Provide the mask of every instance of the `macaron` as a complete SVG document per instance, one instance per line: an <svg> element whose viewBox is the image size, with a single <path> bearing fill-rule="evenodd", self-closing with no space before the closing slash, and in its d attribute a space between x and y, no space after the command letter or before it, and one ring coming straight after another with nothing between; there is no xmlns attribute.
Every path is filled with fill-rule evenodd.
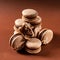
<svg viewBox="0 0 60 60"><path fill-rule="evenodd" d="M26 46L28 49L38 49L42 44L42 43L39 39L35 38L30 38L28 41L27 39Z"/></svg>
<svg viewBox="0 0 60 60"><path fill-rule="evenodd" d="M24 20L22 19L16 19L15 21L15 25L16 27L20 27L24 25Z"/></svg>
<svg viewBox="0 0 60 60"><path fill-rule="evenodd" d="M37 48L39 49L30 49L26 48L25 50L27 50L25 51L31 54L36 54L40 52L41 51L41 47Z"/></svg>
<svg viewBox="0 0 60 60"><path fill-rule="evenodd" d="M22 15L22 19L24 19L24 21L29 23L33 25L41 24L42 20L40 16L37 16L37 17L33 19L29 19L23 16Z"/></svg>
<svg viewBox="0 0 60 60"><path fill-rule="evenodd" d="M42 29L39 33L39 40L40 38L43 44L47 44L51 42L53 37L53 31L50 29L44 28L46 29Z"/></svg>
<svg viewBox="0 0 60 60"><path fill-rule="evenodd" d="M17 51L22 49L24 46L25 40L24 40L22 35L18 34L13 34L10 39L9 41L10 45L13 49Z"/></svg>
<svg viewBox="0 0 60 60"><path fill-rule="evenodd" d="M23 16L29 19L35 18L38 14L36 10L32 9L24 9L22 12L22 16Z"/></svg>

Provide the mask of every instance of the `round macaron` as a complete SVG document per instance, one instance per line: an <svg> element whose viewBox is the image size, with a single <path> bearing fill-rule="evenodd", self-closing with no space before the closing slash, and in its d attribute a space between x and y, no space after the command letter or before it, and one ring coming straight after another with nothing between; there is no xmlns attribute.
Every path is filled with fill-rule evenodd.
<svg viewBox="0 0 60 60"><path fill-rule="evenodd" d="M22 19L16 19L15 21L15 25L16 27L20 27L24 25L24 20Z"/></svg>
<svg viewBox="0 0 60 60"><path fill-rule="evenodd" d="M23 16L29 19L35 18L38 14L36 10L32 9L24 9L22 12L22 16Z"/></svg>
<svg viewBox="0 0 60 60"><path fill-rule="evenodd" d="M24 18L26 17L22 16L22 20L23 18L24 20L25 21L32 24L33 25L41 24L42 20L41 17L37 16L36 18L32 19Z"/></svg>
<svg viewBox="0 0 60 60"><path fill-rule="evenodd" d="M49 29L42 29L40 33L39 32L39 37L41 40L43 44L47 44L50 43L53 37L53 31Z"/></svg>
<svg viewBox="0 0 60 60"><path fill-rule="evenodd" d="M42 43L39 39L35 38L30 38L26 43L26 47L30 49L38 49L41 45Z"/></svg>
<svg viewBox="0 0 60 60"><path fill-rule="evenodd" d="M24 46L25 40L24 40L22 35L18 34L13 34L10 39L9 42L11 47L15 50L21 50Z"/></svg>

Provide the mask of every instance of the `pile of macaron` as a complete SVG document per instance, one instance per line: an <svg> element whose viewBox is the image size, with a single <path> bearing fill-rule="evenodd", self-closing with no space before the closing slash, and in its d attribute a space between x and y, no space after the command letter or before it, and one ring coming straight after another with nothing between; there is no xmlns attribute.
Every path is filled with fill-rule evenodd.
<svg viewBox="0 0 60 60"><path fill-rule="evenodd" d="M9 41L10 45L14 50L19 51L20 51L24 48L25 51L31 54L36 54L40 52L41 50L42 45L46 45L46 44L50 43L53 37L53 31L50 29L46 28L42 28L42 20L40 16L39 16L37 11L33 9L24 9L22 12L22 18L18 19L15 20L14 31L14 32Z"/></svg>

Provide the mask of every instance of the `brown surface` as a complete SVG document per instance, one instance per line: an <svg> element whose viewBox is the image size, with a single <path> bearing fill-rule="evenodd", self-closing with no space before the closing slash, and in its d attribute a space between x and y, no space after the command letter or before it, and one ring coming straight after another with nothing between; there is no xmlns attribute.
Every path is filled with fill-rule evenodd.
<svg viewBox="0 0 60 60"><path fill-rule="evenodd" d="M11 0L13 1L9 0L11 1L6 0L5 2L5 0L3 1L4 0L0 1L0 60L60 60L60 3L59 5L60 2L57 0L53 1L53 0L50 1L48 0L43 1L35 0L36 1L32 0L34 1L30 0L18 1L17 0L15 1ZM54 36L53 41L49 44L45 46L42 47L42 49L41 53L40 53L36 55L21 54L16 52L12 49L11 48L9 45L9 39L10 37L13 33L13 27L15 19L22 17L21 16L21 11L26 8L32 8L36 9L39 13L39 14L42 18L43 22L43 26L51 29L54 31Z"/></svg>

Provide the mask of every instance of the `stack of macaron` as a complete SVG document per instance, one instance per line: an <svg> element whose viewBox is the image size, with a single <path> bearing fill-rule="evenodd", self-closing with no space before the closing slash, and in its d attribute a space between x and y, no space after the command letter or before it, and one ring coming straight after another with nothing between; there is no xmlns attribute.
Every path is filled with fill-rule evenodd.
<svg viewBox="0 0 60 60"><path fill-rule="evenodd" d="M40 16L38 16L38 12L36 10L32 9L26 9L22 11L22 18L25 22L30 23L30 24L32 27L32 29L34 33L34 37L36 37L38 33L42 28L41 24L42 26L42 20Z"/></svg>
<svg viewBox="0 0 60 60"><path fill-rule="evenodd" d="M41 51L41 47L43 43L45 45L49 43L50 43L53 37L53 31L51 29L47 29L47 28L42 29L42 25L41 27L42 23L42 20L40 16L39 16L37 11L33 9L26 9L22 11L22 18L20 19L15 20L14 31L14 32L9 41L11 47L13 47L13 49L17 50L15 51L22 50L22 48L25 48L25 51L32 54L36 54L40 52Z"/></svg>

